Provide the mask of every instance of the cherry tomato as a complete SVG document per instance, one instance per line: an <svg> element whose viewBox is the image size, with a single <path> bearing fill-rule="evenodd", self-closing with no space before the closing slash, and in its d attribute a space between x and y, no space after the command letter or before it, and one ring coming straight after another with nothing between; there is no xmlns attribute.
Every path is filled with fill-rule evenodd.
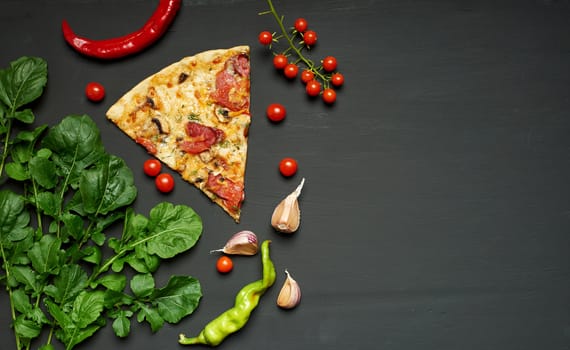
<svg viewBox="0 0 570 350"><path fill-rule="evenodd" d="M312 71L308 70L303 70L303 72L301 74L301 81L305 84L314 79L314 74Z"/></svg>
<svg viewBox="0 0 570 350"><path fill-rule="evenodd" d="M87 97L90 101L97 102L101 101L105 96L105 90L103 86L99 83L95 82L90 82L86 85L85 92Z"/></svg>
<svg viewBox="0 0 570 350"><path fill-rule="evenodd" d="M308 25L307 21L303 18L297 18L294 24L294 27L297 31L302 33L306 31L308 27Z"/></svg>
<svg viewBox="0 0 570 350"><path fill-rule="evenodd" d="M224 274L229 272L232 271L233 267L233 261L229 257L224 255L217 259L216 266L217 271Z"/></svg>
<svg viewBox="0 0 570 350"><path fill-rule="evenodd" d="M286 111L285 107L281 104L277 103L273 103L268 106L266 112L267 116L271 121L276 122L282 121L286 116Z"/></svg>
<svg viewBox="0 0 570 350"><path fill-rule="evenodd" d="M174 187L174 179L170 174L166 173L161 173L163 174L158 175L155 180L155 184L158 190L163 193L167 193L172 191Z"/></svg>
<svg viewBox="0 0 570 350"><path fill-rule="evenodd" d="M331 88L327 88L323 90L323 92L322 97L325 103L330 104L334 103L336 100L336 91Z"/></svg>
<svg viewBox="0 0 570 350"><path fill-rule="evenodd" d="M298 164L296 160L292 158L287 157L282 159L279 164L279 170L282 175L286 177L288 177L292 176L297 172Z"/></svg>
<svg viewBox="0 0 570 350"><path fill-rule="evenodd" d="M340 73L336 72L338 73L334 73L331 77L331 84L334 86L338 87L343 85L344 81L344 76Z"/></svg>
<svg viewBox="0 0 570 350"><path fill-rule="evenodd" d="M258 36L258 40L262 45L266 46L272 43L273 38L272 34L268 31L261 31Z"/></svg>
<svg viewBox="0 0 570 350"><path fill-rule="evenodd" d="M284 69L284 74L288 79L292 79L296 77L299 69L297 65L293 63L290 63L286 65Z"/></svg>
<svg viewBox="0 0 570 350"><path fill-rule="evenodd" d="M286 56L282 54L277 54L279 55L274 56L273 60L273 64L276 69L284 69L287 64L288 64L288 60Z"/></svg>
<svg viewBox="0 0 570 350"><path fill-rule="evenodd" d="M161 165L160 161L156 159L149 159L144 162L143 167L144 173L148 176L154 177L158 175L161 171L162 166Z"/></svg>
<svg viewBox="0 0 570 350"><path fill-rule="evenodd" d="M337 60L335 57L331 56L328 56L324 58L322 62L323 69L328 72L331 72L335 70L337 66Z"/></svg>
<svg viewBox="0 0 570 350"><path fill-rule="evenodd" d="M312 80L308 82L306 86L306 92L308 95L313 97L318 95L320 93L321 89L321 85L318 81L314 80Z"/></svg>
<svg viewBox="0 0 570 350"><path fill-rule="evenodd" d="M317 40L317 36L316 32L311 30L308 30L304 32L303 36L303 40L306 45L311 46L316 44Z"/></svg>

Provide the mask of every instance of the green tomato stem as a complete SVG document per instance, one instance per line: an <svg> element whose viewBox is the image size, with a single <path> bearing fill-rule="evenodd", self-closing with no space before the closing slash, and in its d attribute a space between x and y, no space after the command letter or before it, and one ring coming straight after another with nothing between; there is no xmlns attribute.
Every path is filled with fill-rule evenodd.
<svg viewBox="0 0 570 350"><path fill-rule="evenodd" d="M320 69L316 66L314 62L303 55L302 50L293 42L293 38L289 35L283 24L283 16L279 16L271 0L266 0L269 6L269 10L258 14L262 15L271 13L277 22L282 34L281 36L287 40L289 47L283 52L286 53L292 50L295 52L299 59L297 62L302 61L307 67L311 71L322 81L324 89L329 86L329 79L325 75L321 73Z"/></svg>

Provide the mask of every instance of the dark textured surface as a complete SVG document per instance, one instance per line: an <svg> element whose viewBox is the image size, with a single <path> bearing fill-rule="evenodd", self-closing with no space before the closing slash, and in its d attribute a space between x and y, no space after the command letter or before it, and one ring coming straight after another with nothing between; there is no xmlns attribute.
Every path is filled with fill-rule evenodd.
<svg viewBox="0 0 570 350"><path fill-rule="evenodd" d="M187 0L165 38L138 56L114 62L98 62L84 58L67 47L60 34L60 22L65 17L77 32L95 38L121 35L142 25L157 2L137 0L29 1L3 0L0 4L0 67L23 55L43 56L49 63L48 88L35 109L38 123L54 124L68 114L88 114L96 120L108 150L126 159L135 174L140 194L135 208L143 214L161 200L190 205L203 217L205 227L201 241L190 252L162 265L157 276L160 285L172 274L189 274L202 281L204 296L197 312L180 323L152 334L147 325L133 324L131 337L116 339L109 325L77 349L179 349L177 333L195 334L212 318L230 306L238 289L261 275L257 258L235 258L236 269L228 276L217 275L210 250L220 247L231 234L245 228L255 231L261 239L271 239L279 280L263 299L245 329L228 339L219 349L433 349L570 350L570 3L566 1L381 1L369 0L327 1L275 1L276 8L290 21L303 15L320 36L312 57L335 55L347 81L332 109L305 97L299 82L288 83L274 71L267 52L256 43L257 32L277 29L272 17L256 15L267 8L263 0ZM153 184L140 171L146 153L103 118L107 108L134 84L168 64L199 51L248 43L252 49L252 123L242 223L237 225L201 193L177 179L177 190L168 196L158 195ZM303 219L299 232L287 237L274 233L268 223L274 205L295 187L303 176L307 180L301 200ZM302 305L290 312L281 311L274 304L287 267L303 287ZM9 324L9 307L6 292L0 292L0 337L3 350L16 348ZM266 105L277 101L288 107L288 118L281 125L271 125L263 115ZM107 98L98 105L85 100L82 88L93 79L107 87ZM297 157L301 168L294 179L283 179L275 168L283 156Z"/></svg>

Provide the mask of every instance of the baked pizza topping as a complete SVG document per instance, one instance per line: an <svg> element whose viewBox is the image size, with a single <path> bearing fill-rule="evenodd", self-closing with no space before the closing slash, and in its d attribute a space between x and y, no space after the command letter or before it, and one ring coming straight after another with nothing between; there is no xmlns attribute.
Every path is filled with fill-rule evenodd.
<svg viewBox="0 0 570 350"><path fill-rule="evenodd" d="M183 59L144 79L114 104L107 113L107 117L148 152L179 173L187 181L192 183L226 211L235 221L239 221L241 205L244 199L244 184L247 150L248 131L251 120L249 108L250 104L250 73L249 46L239 46L235 48L206 51Z"/></svg>
<svg viewBox="0 0 570 350"><path fill-rule="evenodd" d="M217 128L205 126L196 122L188 122L185 129L187 135L191 138L183 140L179 143L179 147L184 151L193 154L198 154L207 150L214 144L222 141L226 138L223 130Z"/></svg>

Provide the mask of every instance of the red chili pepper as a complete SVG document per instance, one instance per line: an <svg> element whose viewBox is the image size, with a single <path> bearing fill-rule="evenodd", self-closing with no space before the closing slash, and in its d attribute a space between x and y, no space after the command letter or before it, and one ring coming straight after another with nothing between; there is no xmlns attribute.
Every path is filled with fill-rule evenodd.
<svg viewBox="0 0 570 350"><path fill-rule="evenodd" d="M67 21L63 19L62 26L63 34L66 41L70 45L77 51L87 56L103 59L115 59L136 53L151 45L156 41L164 34L176 15L180 7L181 0L160 0L159 4L152 15L142 28L129 34L119 37L101 40L93 40L79 36L73 32Z"/></svg>

